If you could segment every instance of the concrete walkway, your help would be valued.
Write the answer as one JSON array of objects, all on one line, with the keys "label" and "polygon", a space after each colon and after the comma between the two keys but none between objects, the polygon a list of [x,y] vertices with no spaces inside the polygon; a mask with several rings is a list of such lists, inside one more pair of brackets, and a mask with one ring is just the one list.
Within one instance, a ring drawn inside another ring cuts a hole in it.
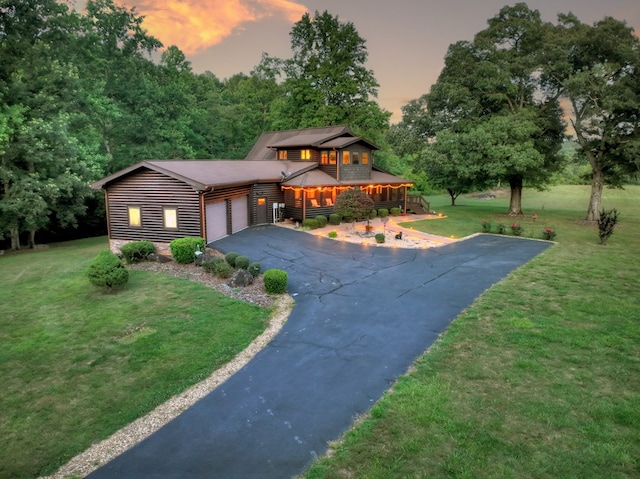
[{"label": "concrete walkway", "polygon": [[280,334],[244,368],[213,392],[147,439],[88,476],[92,478],[241,478],[282,479],[302,473],[315,457],[326,452],[328,442],[339,438],[358,416],[366,412],[407,368],[427,349],[456,316],[487,288],[549,247],[551,243],[494,235],[481,235],[438,248],[422,249],[375,248],[331,240],[284,228],[266,226],[254,227],[214,243],[214,247],[223,251],[235,251],[261,263],[264,269],[281,268],[289,273],[289,292],[296,298],[296,305]]}]

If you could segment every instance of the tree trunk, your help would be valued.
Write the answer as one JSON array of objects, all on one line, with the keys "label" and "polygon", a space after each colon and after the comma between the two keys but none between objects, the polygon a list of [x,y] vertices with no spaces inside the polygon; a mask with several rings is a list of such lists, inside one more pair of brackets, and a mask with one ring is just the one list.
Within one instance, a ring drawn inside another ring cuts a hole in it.
[{"label": "tree trunk", "polygon": [[590,198],[586,220],[595,222],[599,220],[600,216],[602,194],[604,182],[604,175],[601,168],[594,167],[592,170],[593,172]]},{"label": "tree trunk", "polygon": [[511,190],[510,202],[509,211],[509,215],[522,215],[521,200],[522,196],[523,182],[523,177],[520,175],[514,175],[509,178],[509,182]]},{"label": "tree trunk", "polygon": [[455,206],[455,201],[457,197],[454,190],[447,188],[447,190],[450,196],[451,200],[451,206]]},{"label": "tree trunk", "polygon": [[35,238],[36,230],[30,230],[29,232],[28,247],[31,248],[35,248],[36,243],[35,242]]},{"label": "tree trunk", "polygon": [[18,250],[20,249],[20,245],[19,230],[17,227],[12,227],[10,228],[11,250]]}]

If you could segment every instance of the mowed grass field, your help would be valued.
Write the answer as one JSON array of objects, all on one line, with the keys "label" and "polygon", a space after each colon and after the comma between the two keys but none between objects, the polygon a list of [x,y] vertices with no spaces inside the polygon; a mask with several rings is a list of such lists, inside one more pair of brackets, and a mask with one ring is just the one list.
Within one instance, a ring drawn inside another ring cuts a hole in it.
[{"label": "mowed grass field", "polygon": [[58,244],[45,251],[8,254],[0,258],[0,412],[0,478],[30,478],[50,473],[96,441],[101,440],[212,373],[246,347],[267,325],[270,311],[228,298],[198,283],[157,273],[131,270],[129,283],[123,290],[107,293],[92,286],[84,274],[92,259],[108,245],[105,237]]},{"label": "mowed grass field", "polygon": [[370,411],[305,473],[306,479],[351,478],[381,479],[398,478],[640,478],[640,186],[605,191],[602,206],[619,210],[620,224],[606,246],[599,245],[597,228],[582,221],[586,215],[589,187],[565,186],[542,192],[526,190],[523,197],[524,215],[538,214],[537,219],[504,217],[509,198],[484,200],[461,196],[453,208],[446,196],[430,198],[432,208],[448,217],[411,224],[414,228],[441,235],[461,237],[481,231],[481,219],[509,224],[516,220],[525,227],[525,235],[540,238],[544,227],[555,228],[557,244],[486,292],[461,314],[441,337]]}]

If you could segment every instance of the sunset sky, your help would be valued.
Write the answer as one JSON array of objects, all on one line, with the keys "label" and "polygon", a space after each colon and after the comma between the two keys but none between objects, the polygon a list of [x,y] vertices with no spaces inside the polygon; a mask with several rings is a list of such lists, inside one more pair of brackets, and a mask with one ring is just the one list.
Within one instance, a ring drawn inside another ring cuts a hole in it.
[{"label": "sunset sky", "polygon": [[[293,25],[306,12],[327,11],[344,22],[351,21],[366,44],[369,53],[368,68],[373,70],[380,85],[378,99],[380,106],[393,113],[392,122],[401,120],[401,106],[427,92],[436,79],[443,65],[443,59],[449,45],[459,40],[471,40],[475,34],[486,27],[486,21],[498,13],[502,6],[516,3],[503,0],[133,0],[115,0],[119,5],[136,8],[137,13],[145,16],[144,27],[167,46],[176,45],[187,55],[195,72],[212,71],[220,80],[241,72],[248,74],[260,60],[262,51],[279,58],[289,58],[291,54],[289,34]],[[608,15],[625,21],[640,34],[640,0],[531,0],[526,2],[530,8],[539,10],[546,21],[555,21],[558,13],[574,12],[581,21],[590,24]]]}]

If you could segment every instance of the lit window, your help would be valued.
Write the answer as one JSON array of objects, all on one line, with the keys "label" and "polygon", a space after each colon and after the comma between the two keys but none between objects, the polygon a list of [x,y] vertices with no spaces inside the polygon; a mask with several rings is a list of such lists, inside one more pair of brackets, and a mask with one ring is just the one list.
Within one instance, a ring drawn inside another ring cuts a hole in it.
[{"label": "lit window", "polygon": [[178,223],[177,219],[178,217],[177,212],[177,208],[173,207],[168,208],[163,208],[164,228],[177,229],[178,227]]},{"label": "lit window", "polygon": [[322,151],[321,154],[321,164],[328,164],[329,162],[329,152],[327,151]]},{"label": "lit window", "polygon": [[279,160],[287,160],[287,150],[279,150],[278,152],[278,156]]},{"label": "lit window", "polygon": [[257,199],[257,205],[260,206],[265,206],[266,204],[266,198],[262,197],[261,197]]},{"label": "lit window", "polygon": [[369,162],[369,156],[367,152],[363,152],[362,155],[362,163],[363,165],[367,165]]},{"label": "lit window", "polygon": [[353,152],[352,155],[352,161],[354,165],[356,165],[360,163],[359,158],[359,152]]},{"label": "lit window", "polygon": [[337,156],[336,151],[331,151],[329,154],[329,164],[335,165]]},{"label": "lit window", "polygon": [[129,206],[128,209],[129,227],[141,227],[141,210],[140,206]]},{"label": "lit window", "polygon": [[342,154],[342,161],[343,165],[349,165],[350,163],[350,152],[348,151],[343,151]]},{"label": "lit window", "polygon": [[311,158],[311,150],[307,150],[301,150],[301,159],[304,160],[310,160]]}]

